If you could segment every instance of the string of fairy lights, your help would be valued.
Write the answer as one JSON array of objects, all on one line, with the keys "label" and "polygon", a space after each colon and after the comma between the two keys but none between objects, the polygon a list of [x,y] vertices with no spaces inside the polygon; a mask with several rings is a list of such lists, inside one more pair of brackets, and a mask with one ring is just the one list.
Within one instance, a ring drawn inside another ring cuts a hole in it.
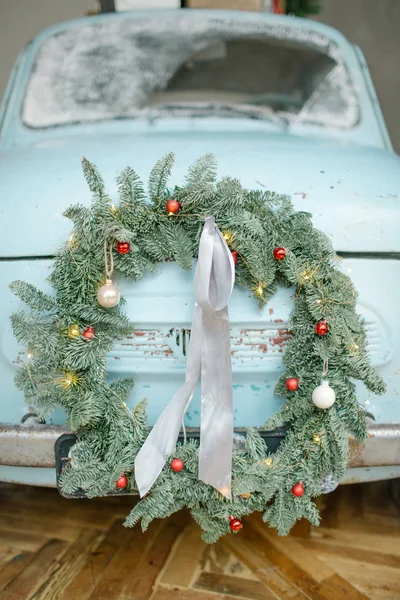
[{"label": "string of fairy lights", "polygon": [[[70,370],[65,370],[53,381],[43,382],[38,385],[48,385],[53,384],[65,391],[80,385],[80,376],[77,372]],[[294,299],[298,299],[304,285],[308,285],[314,281],[316,275],[324,262],[333,258],[330,256],[322,258],[314,268],[305,268],[299,275],[299,284]],[[82,332],[78,323],[74,323],[61,333],[72,340],[83,339],[89,342],[95,339],[94,327],[90,325]],[[235,265],[239,257],[246,266],[254,280],[253,292],[260,298],[264,298],[265,286],[253,274],[245,256],[236,250],[231,250]],[[67,243],[67,248],[72,260],[83,276],[101,288],[105,285],[103,280],[99,282],[94,280],[85,273],[74,257],[74,252],[79,246],[76,235],[72,234]],[[105,281],[111,283],[111,276],[114,268],[113,251],[115,241],[109,243],[106,238],[104,245],[104,253],[106,277]],[[206,219],[203,215],[180,213],[181,203],[171,200],[166,203],[167,216],[171,218],[182,217],[195,217],[201,219]],[[354,287],[350,284],[352,298],[345,302],[339,302],[326,298],[317,298],[316,303],[323,306],[329,312],[329,304],[353,304],[355,299]],[[303,462],[306,459],[313,446],[323,447],[324,432],[318,432],[313,435],[312,444],[304,448]],[[294,465],[283,465],[276,463],[271,456],[260,462],[270,468],[278,466],[294,470],[301,462]],[[235,233],[231,231],[222,231],[223,237],[230,248],[234,247]],[[283,260],[290,251],[283,247],[279,247],[274,250],[274,259]],[[129,243],[117,241],[117,252],[123,254],[129,252]],[[105,383],[106,387],[120,400],[131,416],[131,412],[124,401],[120,398],[116,392]],[[353,340],[348,350],[352,353],[356,353],[359,349],[359,345]],[[110,210],[116,217],[120,212],[120,207],[111,203]],[[34,351],[29,348],[27,356],[29,362],[34,358]],[[329,367],[325,360],[322,376],[326,376]],[[244,498],[250,497],[250,492],[245,492],[240,495]],[[98,294],[99,304],[108,308],[114,305],[107,306],[102,303]],[[288,388],[296,391],[299,381],[297,379],[296,387]],[[298,494],[293,491],[294,495],[302,495],[304,491]],[[30,370],[28,365],[28,373],[32,380]],[[258,461],[248,461],[253,463]]]},{"label": "string of fairy lights", "polygon": [[[97,281],[93,279],[86,273],[82,269],[75,259],[73,250],[78,248],[78,241],[75,234],[71,234],[67,243],[67,247],[72,260],[83,276],[99,287],[104,285],[104,281],[108,279],[113,269],[113,242],[108,247],[105,239],[104,253],[105,257],[106,276],[105,280]],[[79,384],[79,376],[76,372],[69,370],[65,370],[61,376],[57,377],[55,381],[56,385],[66,390]],[[299,275],[300,283],[295,296],[295,301],[299,296],[303,285],[311,283],[323,262],[332,258],[330,257],[324,257],[319,262],[317,266],[312,269],[306,269]],[[204,215],[192,213],[181,213],[181,203],[174,200],[169,200],[166,205],[166,209],[168,217],[195,217],[201,219],[206,219]],[[82,337],[87,340],[93,340],[95,336],[94,330],[91,325],[82,333],[77,322],[68,327],[66,334],[70,339],[77,339]],[[264,296],[264,286],[254,275],[245,257],[235,249],[234,251],[236,264],[238,255],[246,265],[255,282],[253,289],[254,293],[262,299]],[[355,292],[353,286],[350,287],[352,296],[349,301],[339,302],[326,298],[320,298],[315,301],[319,305],[323,305],[329,313],[329,303],[336,304],[352,304],[355,299]],[[228,245],[231,246],[235,238],[234,232],[230,231],[223,231],[223,236]],[[279,248],[275,250],[275,257],[279,260],[286,257],[288,250],[284,248]],[[352,338],[352,341],[347,350],[354,355],[359,349],[359,345]],[[110,206],[110,211],[117,216],[121,209],[118,205],[112,203]],[[30,361],[34,357],[34,353],[32,349],[28,349],[27,357]],[[111,269],[108,268],[108,262],[107,251],[109,251],[111,263]],[[140,207],[141,211],[152,212]],[[125,243],[127,247],[129,252],[129,244]]]}]

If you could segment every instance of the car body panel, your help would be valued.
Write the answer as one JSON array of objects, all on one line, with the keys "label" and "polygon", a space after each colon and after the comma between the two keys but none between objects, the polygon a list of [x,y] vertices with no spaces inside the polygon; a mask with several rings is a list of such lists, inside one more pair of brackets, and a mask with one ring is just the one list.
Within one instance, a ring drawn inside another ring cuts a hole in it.
[{"label": "car body panel", "polygon": [[[170,186],[181,183],[190,164],[206,153],[216,154],[220,176],[238,176],[245,187],[269,189],[290,195],[297,210],[312,212],[315,225],[328,234],[335,249],[345,257],[340,268],[350,272],[359,294],[358,309],[365,319],[371,360],[388,383],[387,393],[379,399],[357,383],[359,401],[378,424],[399,423],[400,337],[398,333],[398,307],[400,303],[400,218],[399,203],[400,178],[399,159],[393,152],[379,105],[362,54],[335,30],[308,20],[230,12],[229,17],[245,23],[247,19],[260,19],[275,26],[294,29],[329,38],[344,58],[358,96],[361,117],[354,127],[343,129],[293,122],[286,128],[273,121],[212,117],[109,120],[92,123],[79,123],[43,129],[30,129],[21,123],[21,109],[30,72],[41,44],[54,34],[90,23],[101,23],[151,14],[142,12],[131,15],[108,15],[57,25],[40,34],[21,54],[12,75],[0,114],[0,170],[1,192],[0,218],[3,234],[0,239],[0,321],[2,328],[0,347],[0,375],[2,379],[0,422],[18,425],[32,409],[24,403],[23,394],[14,387],[13,378],[18,364],[27,359],[26,350],[13,338],[9,314],[24,307],[8,288],[10,282],[19,278],[51,292],[46,279],[51,270],[53,253],[70,235],[71,223],[61,215],[71,203],[90,204],[90,196],[78,165],[83,154],[99,167],[111,197],[116,198],[115,174],[130,163],[145,180],[156,160],[166,152],[175,151],[177,160]],[[118,281],[127,302],[126,311],[135,326],[135,334],[117,342],[107,361],[109,376],[134,376],[136,384],[127,404],[132,408],[143,396],[149,399],[149,420],[152,425],[183,381],[193,305],[193,272],[182,272],[174,263],[165,263],[156,274],[148,274],[139,282]],[[274,386],[283,368],[281,359],[287,337],[287,320],[293,301],[293,290],[280,290],[260,312],[246,290],[235,288],[230,303],[235,420],[235,426],[260,425],[281,406],[281,400],[274,395]],[[55,486],[54,469],[13,465],[0,465],[0,479]],[[400,467],[383,463],[379,466],[349,469],[348,479],[365,480],[396,476]],[[187,427],[199,426],[199,395],[198,390],[185,418]],[[48,425],[64,425],[66,417],[60,407],[47,420]],[[225,15],[219,11],[193,11],[200,15]],[[172,14],[161,10],[157,18]]]},{"label": "car body panel", "polygon": [[[120,289],[127,302],[125,310],[135,327],[134,335],[118,341],[108,357],[108,373],[112,376],[135,376],[135,387],[127,403],[132,407],[144,396],[149,399],[149,423],[154,424],[158,416],[183,382],[185,374],[185,343],[187,347],[194,301],[193,290],[193,272],[184,272],[172,262],[161,265],[157,273],[148,274],[134,284],[126,280],[119,280]],[[261,312],[246,290],[235,286],[229,306],[230,311],[235,420],[235,426],[260,425],[279,408],[282,400],[273,394],[274,386],[283,368],[281,359],[287,338],[287,319],[293,303],[293,289],[280,289]],[[387,382],[388,388],[384,396],[377,397],[357,382],[359,401],[378,423],[392,423],[398,420],[398,397],[400,386],[400,339],[393,328],[400,303],[400,260],[345,259],[342,266],[345,271],[351,268],[351,276],[359,292],[358,311],[365,317],[371,361],[379,370]],[[0,368],[2,375],[2,394],[1,421],[5,423],[19,423],[28,410],[21,392],[15,389],[13,379],[16,368],[26,359],[26,348],[20,346],[13,336],[9,316],[12,312],[25,308],[6,286],[17,277],[50,292],[45,280],[51,269],[51,260],[0,261],[0,294],[2,298],[0,320],[5,325],[1,338]],[[199,394],[198,390],[186,414],[186,425],[194,427],[199,425]],[[65,422],[65,413],[58,408],[47,422],[60,425]],[[382,298],[381,289],[387,290],[387,296]],[[174,316],[171,317],[170,306],[174,306]]]},{"label": "car body panel", "polygon": [[129,163],[146,180],[155,161],[168,151],[175,151],[177,159],[170,185],[178,184],[182,181],[189,165],[209,151],[217,157],[219,176],[239,176],[243,185],[252,189],[262,187],[292,196],[296,209],[312,212],[315,226],[329,234],[336,250],[354,252],[400,252],[400,213],[398,209],[400,182],[400,158],[391,152],[325,140],[300,137],[265,131],[229,131],[207,130],[204,124],[175,132],[173,122],[170,130],[156,126],[134,135],[105,133],[48,140],[26,148],[3,151],[0,155],[0,180],[2,184],[2,223],[5,228],[11,230],[17,214],[19,225],[18,245],[12,245],[5,235],[0,240],[0,256],[49,256],[70,234],[70,223],[61,215],[69,205],[77,202],[88,205],[90,199],[78,163],[83,154],[99,167],[111,197],[116,197],[115,175]]}]

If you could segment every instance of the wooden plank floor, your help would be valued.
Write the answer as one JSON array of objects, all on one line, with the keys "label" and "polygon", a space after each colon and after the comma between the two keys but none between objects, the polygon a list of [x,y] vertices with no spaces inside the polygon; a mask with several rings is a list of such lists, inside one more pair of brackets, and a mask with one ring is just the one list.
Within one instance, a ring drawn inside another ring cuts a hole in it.
[{"label": "wooden plank floor", "polygon": [[215,545],[209,546],[202,542],[199,529],[185,512],[154,523],[144,535],[139,528],[128,530],[122,527],[123,518],[134,501],[132,497],[72,501],[61,498],[55,490],[0,483],[0,600],[129,600],[267,600],[271,599],[304,600],[354,600],[359,599],[400,600],[400,514],[389,498],[387,482],[342,487],[321,499],[322,527],[309,529],[305,523],[299,523],[290,537],[280,538],[263,524],[260,514],[244,519],[244,529],[237,535],[228,535]]}]

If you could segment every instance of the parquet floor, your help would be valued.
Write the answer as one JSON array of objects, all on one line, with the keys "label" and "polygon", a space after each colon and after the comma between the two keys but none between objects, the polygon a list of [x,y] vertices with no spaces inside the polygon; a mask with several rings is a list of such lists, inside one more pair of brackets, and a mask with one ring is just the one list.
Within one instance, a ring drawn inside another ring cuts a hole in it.
[{"label": "parquet floor", "polygon": [[208,546],[201,541],[199,531],[185,512],[163,521],[154,523],[144,535],[139,528],[128,530],[122,527],[123,518],[133,501],[131,497],[73,501],[60,498],[55,490],[0,483],[0,600],[112,600],[116,599],[153,600],[264,600],[275,599],[306,600],[400,599],[400,514],[389,498],[387,482],[341,487],[331,495],[322,497],[322,527],[309,529],[301,522],[289,538],[279,538],[262,523],[260,515],[245,519],[243,531],[236,535],[228,535],[216,545]]}]

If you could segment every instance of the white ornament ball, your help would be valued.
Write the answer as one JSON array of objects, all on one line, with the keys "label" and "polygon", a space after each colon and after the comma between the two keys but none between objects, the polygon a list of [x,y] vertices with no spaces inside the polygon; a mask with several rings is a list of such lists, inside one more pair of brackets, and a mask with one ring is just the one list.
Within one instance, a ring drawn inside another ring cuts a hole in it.
[{"label": "white ornament ball", "polygon": [[329,386],[329,381],[323,380],[320,386],[314,389],[312,396],[312,400],[315,406],[321,409],[328,409],[334,404],[336,397],[334,390]]},{"label": "white ornament ball", "polygon": [[114,285],[110,279],[106,279],[105,284],[98,289],[97,294],[97,301],[102,307],[109,308],[115,307],[119,303],[120,299],[120,292],[118,288]]}]

